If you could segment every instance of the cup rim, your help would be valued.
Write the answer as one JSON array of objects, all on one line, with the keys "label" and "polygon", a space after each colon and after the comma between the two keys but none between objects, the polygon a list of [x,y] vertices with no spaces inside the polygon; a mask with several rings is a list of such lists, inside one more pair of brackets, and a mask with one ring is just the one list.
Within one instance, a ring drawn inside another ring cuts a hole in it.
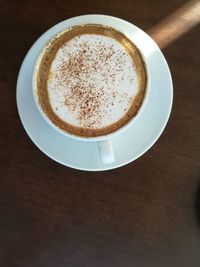
[{"label": "cup rim", "polygon": [[[45,113],[42,109],[38,101],[36,82],[36,77],[40,60],[41,60],[46,48],[51,40],[60,35],[66,31],[68,31],[71,26],[70,26],[58,31],[50,37],[40,50],[33,65],[32,84],[32,90],[34,101],[36,105],[39,112],[47,123],[57,131],[66,136],[77,140],[84,141],[99,141],[111,138],[112,137],[122,133],[123,132],[128,128],[137,120],[144,109],[146,103],[149,96],[150,86],[150,73],[149,68],[144,55],[141,50],[135,43],[133,40],[134,45],[138,48],[138,49],[142,57],[145,66],[146,74],[146,85],[144,97],[140,106],[137,112],[132,118],[119,128],[110,133],[94,137],[79,136],[69,132],[63,130],[54,124],[51,120]],[[83,20],[92,16],[100,16],[104,17],[105,16],[111,19],[115,18],[117,20],[120,22],[126,22],[131,24],[134,26],[136,26],[131,23],[127,21],[117,17],[107,15],[95,14],[87,14],[89,15],[85,15],[72,17],[64,21],[67,21],[71,19],[84,17]],[[90,22],[84,22],[80,23],[75,23],[74,26],[88,24],[93,24]],[[117,30],[114,26],[107,25],[108,26],[113,28]],[[99,24],[101,23],[96,24],[103,25],[107,26],[106,25],[105,23]],[[126,35],[122,30],[121,32]],[[114,21],[113,24],[115,23]]]}]

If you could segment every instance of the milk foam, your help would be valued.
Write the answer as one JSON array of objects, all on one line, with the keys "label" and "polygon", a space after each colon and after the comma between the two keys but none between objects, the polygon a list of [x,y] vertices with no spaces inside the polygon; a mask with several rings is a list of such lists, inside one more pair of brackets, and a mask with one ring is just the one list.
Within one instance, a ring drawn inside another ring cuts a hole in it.
[{"label": "milk foam", "polygon": [[82,34],[72,39],[59,48],[51,65],[47,86],[49,96],[50,104],[54,112],[59,118],[68,123],[77,127],[96,128],[102,128],[110,125],[116,122],[122,118],[131,105],[138,90],[138,81],[133,60],[128,52],[123,45],[113,38],[99,34]]}]

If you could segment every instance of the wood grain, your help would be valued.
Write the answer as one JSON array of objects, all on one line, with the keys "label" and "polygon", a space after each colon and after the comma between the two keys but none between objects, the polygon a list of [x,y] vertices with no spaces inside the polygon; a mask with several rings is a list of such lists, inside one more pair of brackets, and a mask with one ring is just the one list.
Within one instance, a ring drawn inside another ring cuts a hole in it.
[{"label": "wood grain", "polygon": [[167,45],[163,50],[171,70],[174,84],[174,102],[172,114],[166,129],[158,141],[149,152],[134,162],[122,168],[102,173],[91,173],[78,171],[59,165],[40,152],[34,145],[26,134],[19,119],[16,107],[16,81],[20,65],[30,46],[43,32],[58,22],[76,15],[92,13],[108,14],[123,18],[137,25],[145,31],[149,31],[164,19],[187,3],[181,0],[156,1],[149,0],[101,1],[55,0],[15,1],[1,1],[0,18],[1,31],[0,52],[0,126],[0,256],[0,267],[23,267],[28,266],[47,267],[115,266],[119,267],[172,266],[199,266],[200,262],[200,95],[200,29],[198,25],[186,32],[175,41]]}]

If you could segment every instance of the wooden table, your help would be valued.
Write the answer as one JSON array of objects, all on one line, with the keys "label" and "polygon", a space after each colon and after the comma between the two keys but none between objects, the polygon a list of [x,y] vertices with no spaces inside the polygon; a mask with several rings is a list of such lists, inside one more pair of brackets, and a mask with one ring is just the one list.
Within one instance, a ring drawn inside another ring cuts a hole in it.
[{"label": "wooden table", "polygon": [[[0,96],[0,210],[0,267],[7,267],[69,267],[98,267],[192,266],[200,266],[200,210],[200,75],[199,71],[200,61],[200,28],[196,21],[181,34],[180,30],[190,22],[187,16],[180,18],[180,12],[173,14],[185,5],[186,1],[180,0],[157,1],[153,0],[80,1],[74,0],[63,1],[49,0],[21,1],[2,0],[0,10],[1,37],[0,42]],[[16,108],[16,81],[20,65],[30,46],[42,33],[55,24],[70,17],[90,13],[108,14],[128,20],[151,34],[160,44],[171,69],[174,85],[174,102],[172,114],[166,129],[156,144],[141,158],[123,168],[101,173],[93,173],[78,171],[62,166],[45,156],[31,141],[22,127]],[[159,28],[164,32],[169,30],[169,19],[174,19],[172,32],[177,25],[177,35],[170,39],[165,37],[164,41],[159,39]],[[200,11],[196,10],[196,15],[200,16]],[[194,10],[188,13],[193,14]]]}]

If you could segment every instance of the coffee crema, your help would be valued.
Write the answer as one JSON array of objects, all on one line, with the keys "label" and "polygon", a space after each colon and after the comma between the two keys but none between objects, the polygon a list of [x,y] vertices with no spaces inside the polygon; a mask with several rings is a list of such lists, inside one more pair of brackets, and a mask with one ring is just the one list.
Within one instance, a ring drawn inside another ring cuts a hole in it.
[{"label": "coffee crema", "polygon": [[87,24],[85,25],[75,26],[55,36],[46,46],[38,67],[36,79],[36,84],[38,100],[41,107],[44,112],[53,123],[55,125],[64,131],[83,137],[94,137],[108,134],[120,128],[136,115],[142,103],[145,93],[147,78],[145,66],[141,55],[137,47],[122,33],[112,28],[96,24]]}]

